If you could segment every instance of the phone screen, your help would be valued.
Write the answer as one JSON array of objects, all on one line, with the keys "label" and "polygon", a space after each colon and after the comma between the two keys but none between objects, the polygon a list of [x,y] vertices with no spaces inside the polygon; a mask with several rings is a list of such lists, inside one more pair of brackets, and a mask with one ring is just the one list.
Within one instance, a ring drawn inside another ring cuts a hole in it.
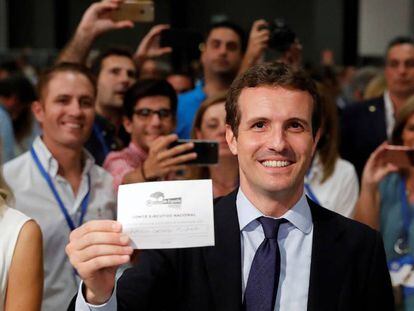
[{"label": "phone screen", "polygon": [[169,145],[169,148],[171,148],[184,143],[193,142],[194,144],[194,149],[190,150],[184,153],[189,153],[194,152],[197,154],[197,158],[184,164],[204,166],[209,165],[213,165],[218,163],[218,155],[219,149],[217,141],[201,140],[189,140],[181,139],[176,141]]}]

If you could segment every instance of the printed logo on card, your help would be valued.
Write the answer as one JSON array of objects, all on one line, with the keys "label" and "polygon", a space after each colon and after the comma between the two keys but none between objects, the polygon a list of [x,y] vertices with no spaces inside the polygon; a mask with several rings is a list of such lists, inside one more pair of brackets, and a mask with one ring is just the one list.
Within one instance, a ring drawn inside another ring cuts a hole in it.
[{"label": "printed logo on card", "polygon": [[181,208],[182,203],[182,199],[181,197],[171,198],[165,198],[165,194],[162,192],[158,191],[151,194],[149,199],[146,202],[147,207],[164,206],[172,208]]}]

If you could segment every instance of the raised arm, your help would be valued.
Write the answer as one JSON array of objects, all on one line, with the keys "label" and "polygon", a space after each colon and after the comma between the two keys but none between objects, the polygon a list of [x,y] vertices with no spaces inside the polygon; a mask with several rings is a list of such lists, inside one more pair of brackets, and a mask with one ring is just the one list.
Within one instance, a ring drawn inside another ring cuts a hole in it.
[{"label": "raised arm", "polygon": [[5,311],[16,311],[20,310],[35,311],[39,311],[41,307],[43,288],[43,268],[42,235],[39,227],[32,219],[23,225],[18,238],[8,275],[7,290],[5,302]]},{"label": "raised arm", "polygon": [[167,24],[160,24],[152,27],[148,33],[144,37],[139,44],[133,57],[139,70],[145,61],[145,60],[158,57],[168,53],[172,52],[172,47],[160,47],[160,36],[163,30],[169,29],[171,27]]},{"label": "raised arm", "polygon": [[123,0],[103,0],[105,1],[93,3],[85,12],[77,28],[73,37],[62,51],[58,57],[56,63],[65,62],[84,63],[90,51],[92,45],[97,38],[101,35],[112,30],[127,28],[133,28],[133,22],[126,20],[116,22],[109,18],[109,13],[117,9],[122,1]]},{"label": "raised arm", "polygon": [[384,162],[381,155],[384,153],[386,144],[381,144],[370,156],[363,170],[360,195],[356,204],[354,219],[368,225],[377,230],[379,229],[380,201],[379,184],[384,177],[389,173],[397,171],[397,167],[389,163]]},{"label": "raised arm", "polygon": [[270,32],[268,28],[268,25],[266,21],[261,19],[262,20],[256,20],[253,24],[250,32],[247,49],[242,61],[241,68],[240,66],[239,75],[245,71],[252,66],[258,63],[262,57],[265,50],[267,49],[270,36]]}]

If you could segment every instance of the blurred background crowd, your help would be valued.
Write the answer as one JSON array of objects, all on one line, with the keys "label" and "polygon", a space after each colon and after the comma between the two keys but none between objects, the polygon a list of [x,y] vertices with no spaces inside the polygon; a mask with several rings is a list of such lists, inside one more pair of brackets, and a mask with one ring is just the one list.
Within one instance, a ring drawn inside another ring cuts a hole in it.
[{"label": "blurred background crowd", "polygon": [[[0,271],[13,271],[0,276],[0,304],[11,310],[17,296],[26,291],[27,311],[42,302],[42,310],[56,310],[68,303],[77,290],[78,280],[65,254],[70,231],[85,220],[115,218],[116,192],[120,184],[160,180],[212,178],[215,198],[227,194],[238,187],[238,159],[230,152],[225,139],[226,114],[225,110],[226,92],[234,79],[253,65],[267,61],[277,61],[305,69],[318,84],[323,110],[321,139],[305,180],[305,190],[310,198],[326,208],[369,225],[382,232],[391,275],[404,263],[414,266],[414,227],[411,222],[414,205],[414,171],[412,167],[402,167],[384,159],[383,155],[389,144],[414,147],[414,44],[413,33],[414,9],[411,1],[362,0],[342,1],[263,1],[242,5],[235,1],[155,1],[155,20],[151,23],[134,23],[128,20],[114,21],[109,14],[120,5],[120,0],[90,1],[0,1],[0,153],[3,166],[1,179],[0,251],[5,252],[5,260],[0,261]],[[219,142],[219,160],[217,165],[201,167],[185,165],[196,157],[192,142],[171,146],[179,138],[213,140]],[[392,278],[396,291],[395,297],[402,309],[414,310],[414,277],[409,270],[401,281]],[[38,266],[27,271],[21,267],[21,257],[30,252]],[[25,214],[10,215],[10,207]],[[27,282],[16,282],[23,277]]]}]

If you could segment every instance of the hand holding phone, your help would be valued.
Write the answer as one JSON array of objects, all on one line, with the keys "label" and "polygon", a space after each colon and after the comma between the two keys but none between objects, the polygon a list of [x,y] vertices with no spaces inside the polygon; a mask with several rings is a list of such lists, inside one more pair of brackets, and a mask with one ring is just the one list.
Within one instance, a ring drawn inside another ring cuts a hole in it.
[{"label": "hand holding phone", "polygon": [[[384,177],[393,172],[398,172],[401,166],[405,167],[410,165],[409,160],[406,156],[405,151],[406,147],[389,145],[385,141],[373,151],[367,161],[364,167],[361,180],[361,193],[366,191],[373,192],[377,191],[379,184],[383,179]],[[402,156],[402,160],[399,158]]]},{"label": "hand holding phone", "polygon": [[139,66],[141,66],[143,62],[149,58],[155,58],[163,55],[172,52],[172,48],[168,46],[169,47],[161,47],[160,42],[160,36],[163,31],[170,28],[170,25],[166,24],[159,24],[152,27],[149,32],[145,35],[139,44],[136,51],[134,55],[135,60],[140,63]]},{"label": "hand holding phone", "polygon": [[181,145],[189,143],[193,143],[195,148],[186,152],[194,152],[198,155],[196,158],[184,163],[188,165],[193,165],[204,166],[213,165],[218,163],[219,151],[218,141],[207,140],[185,139],[180,139],[175,141],[168,146],[171,148]]},{"label": "hand holding phone", "polygon": [[164,135],[160,136],[153,141],[149,147],[148,156],[142,165],[142,175],[147,181],[165,177],[170,173],[179,171],[185,169],[185,164],[190,161],[196,158],[197,156],[195,152],[193,152],[194,144],[191,142],[184,143],[171,148],[170,147],[173,142],[177,141],[177,134],[171,134],[169,135]]}]

